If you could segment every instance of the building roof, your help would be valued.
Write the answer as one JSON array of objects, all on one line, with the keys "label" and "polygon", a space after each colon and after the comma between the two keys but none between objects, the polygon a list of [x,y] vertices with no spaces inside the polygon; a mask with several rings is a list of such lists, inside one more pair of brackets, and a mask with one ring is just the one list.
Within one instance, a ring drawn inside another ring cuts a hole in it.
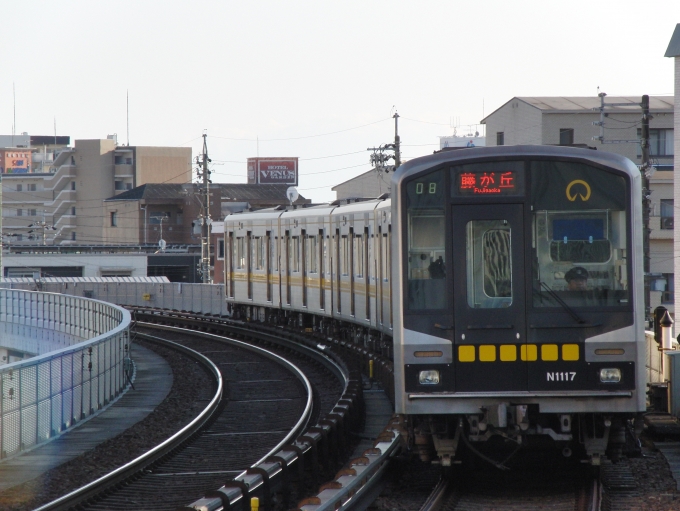
[{"label": "building roof", "polygon": [[163,183],[165,184],[145,184],[106,199],[105,202],[110,201],[134,200],[183,199],[186,195],[188,190],[193,191],[194,187],[193,183],[179,184]]},{"label": "building roof", "polygon": [[365,172],[338,184],[332,187],[331,190],[334,191],[339,187],[350,183],[356,180],[360,180],[365,178],[372,174],[376,174],[376,168],[373,168]]},{"label": "building roof", "polygon": [[[540,110],[544,114],[559,113],[592,113],[602,105],[599,96],[588,96],[586,97],[514,97],[483,119],[480,123],[485,124],[487,119],[493,115],[507,104],[517,100],[521,101]],[[623,106],[608,108],[606,112],[640,112],[641,96],[605,96],[605,103],[629,103],[631,107]],[[650,111],[655,112],[665,111],[672,113],[674,109],[674,96],[650,96]]]},{"label": "building roof", "polygon": [[[263,185],[257,184],[212,183],[211,191],[215,193],[219,190],[221,200],[247,202],[260,201],[282,203],[288,203],[286,192],[290,185],[280,184]],[[121,193],[104,201],[141,200],[162,200],[183,199],[187,193],[195,191],[198,186],[192,183],[180,184],[155,184],[149,183]],[[300,195],[296,203],[310,202]]]},{"label": "building roof", "polygon": [[680,56],[680,23],[675,25],[676,26],[668,47],[664,56],[667,57],[676,57]]},{"label": "building roof", "polygon": [[[227,183],[221,183],[212,185],[220,188],[221,192],[221,199],[228,201],[249,201],[260,200],[269,201],[288,202],[286,191],[291,186],[286,184],[249,184]],[[303,196],[299,195],[297,202],[305,201],[306,200]]]}]

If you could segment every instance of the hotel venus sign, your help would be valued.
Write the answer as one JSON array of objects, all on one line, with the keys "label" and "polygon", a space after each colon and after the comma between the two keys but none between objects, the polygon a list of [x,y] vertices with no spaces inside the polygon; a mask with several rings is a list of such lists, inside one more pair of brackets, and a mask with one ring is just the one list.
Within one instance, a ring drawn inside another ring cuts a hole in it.
[{"label": "hotel venus sign", "polygon": [[298,157],[273,157],[261,158],[248,158],[247,162],[248,172],[248,184],[284,184],[297,186],[298,182]]}]

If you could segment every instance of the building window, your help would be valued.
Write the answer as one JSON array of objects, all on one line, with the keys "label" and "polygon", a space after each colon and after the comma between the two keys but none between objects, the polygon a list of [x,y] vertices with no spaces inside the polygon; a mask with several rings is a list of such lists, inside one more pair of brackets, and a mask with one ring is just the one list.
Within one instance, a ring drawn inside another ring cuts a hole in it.
[{"label": "building window", "polygon": [[114,185],[114,189],[117,191],[121,190],[125,190],[124,182],[119,180],[117,180]]},{"label": "building window", "polygon": [[171,212],[151,212],[149,215],[149,224],[159,224],[163,221],[169,221],[171,217]]},{"label": "building window", "polygon": [[574,145],[574,129],[566,128],[567,129],[562,128],[559,132],[559,145]]},{"label": "building window", "polygon": [[674,226],[674,199],[660,199],[660,228],[666,230],[673,230]]},{"label": "building window", "polygon": [[224,260],[225,256],[225,240],[223,239],[218,239],[217,256],[218,260]]},{"label": "building window", "polygon": [[501,146],[504,145],[504,132],[497,132],[496,135],[496,144],[497,146]]},{"label": "building window", "polygon": [[16,217],[17,216],[23,216],[23,210],[21,209],[17,209]]},{"label": "building window", "polygon": [[71,234],[71,238],[74,242],[76,239],[76,233],[74,230]]},{"label": "building window", "polygon": [[75,191],[76,189],[76,182],[74,181],[72,182],[71,183],[71,190]]},{"label": "building window", "polygon": [[[674,129],[649,129],[650,156],[674,156]],[[641,157],[642,153],[640,144],[638,145],[637,152],[637,156]],[[637,134],[638,138],[641,138],[641,129],[637,128]]]},{"label": "building window", "polygon": [[22,190],[22,184],[17,184],[16,189],[16,191],[21,192]]},{"label": "building window", "polygon": [[77,208],[73,207],[71,209],[71,215],[75,216],[76,214],[76,209]]},{"label": "building window", "polygon": [[34,182],[33,184],[28,184],[27,187],[28,191],[35,191],[37,190],[37,186]]},{"label": "building window", "polygon": [[674,303],[674,273],[664,273],[663,276],[666,282],[666,290],[662,292],[661,302],[666,304],[670,303]]},{"label": "building window", "polygon": [[29,210],[28,211],[28,215],[33,217],[37,216],[37,210],[35,209],[31,209]]},{"label": "building window", "polygon": [[111,227],[117,227],[117,212],[110,212],[110,223]]}]

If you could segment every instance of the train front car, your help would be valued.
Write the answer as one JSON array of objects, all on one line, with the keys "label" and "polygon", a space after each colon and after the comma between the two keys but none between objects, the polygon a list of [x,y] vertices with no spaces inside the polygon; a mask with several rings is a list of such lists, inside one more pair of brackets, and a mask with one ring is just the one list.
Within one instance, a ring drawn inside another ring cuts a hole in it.
[{"label": "train front car", "polygon": [[527,445],[548,439],[566,455],[579,451],[596,466],[605,453],[616,453],[625,441],[625,431],[645,407],[641,193],[639,170],[630,160],[609,153],[566,147],[534,146],[509,146],[451,151],[413,160],[402,166],[392,179],[395,326],[394,331],[396,412],[409,415],[410,433],[424,460],[435,454],[443,465],[451,464],[463,441],[473,452],[499,438],[514,445]]}]

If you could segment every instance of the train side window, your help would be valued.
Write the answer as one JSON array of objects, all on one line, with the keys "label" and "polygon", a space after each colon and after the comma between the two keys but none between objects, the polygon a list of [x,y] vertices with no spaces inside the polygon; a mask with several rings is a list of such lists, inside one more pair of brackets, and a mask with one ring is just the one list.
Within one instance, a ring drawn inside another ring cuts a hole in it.
[{"label": "train side window", "polygon": [[512,303],[511,231],[506,220],[478,220],[469,222],[466,226],[466,239],[467,297],[468,305],[473,308],[498,308],[509,307]]},{"label": "train side window", "polygon": [[363,278],[364,272],[364,242],[365,244],[364,236],[358,233],[355,237],[355,242],[353,248],[354,252],[355,276],[358,278]]},{"label": "train side window", "polygon": [[235,248],[235,261],[237,269],[245,269],[245,238],[240,237],[236,239]]},{"label": "train side window", "polygon": [[349,241],[347,236],[343,235],[341,238],[341,273],[344,277],[349,275]]},{"label": "train side window", "polygon": [[300,272],[300,236],[294,236],[289,238],[290,247],[289,252],[291,260],[290,266],[292,272]]},{"label": "train side window", "polygon": [[307,259],[306,264],[306,268],[308,268],[309,273],[318,273],[318,266],[317,257],[318,253],[317,242],[317,236],[311,235],[306,237],[306,243],[307,245],[305,254]]},{"label": "train side window", "polygon": [[265,268],[265,264],[264,241],[262,237],[255,237],[252,250],[253,250],[252,258],[254,262],[254,270],[262,270]]},{"label": "train side window", "polygon": [[278,255],[279,237],[272,237],[271,240],[272,244],[271,253],[271,263],[272,271],[278,271]]},{"label": "train side window", "polygon": [[382,243],[381,252],[381,258],[382,276],[384,282],[388,282],[390,277],[389,272],[389,267],[388,265],[390,250],[388,234],[383,234],[381,238]]}]

